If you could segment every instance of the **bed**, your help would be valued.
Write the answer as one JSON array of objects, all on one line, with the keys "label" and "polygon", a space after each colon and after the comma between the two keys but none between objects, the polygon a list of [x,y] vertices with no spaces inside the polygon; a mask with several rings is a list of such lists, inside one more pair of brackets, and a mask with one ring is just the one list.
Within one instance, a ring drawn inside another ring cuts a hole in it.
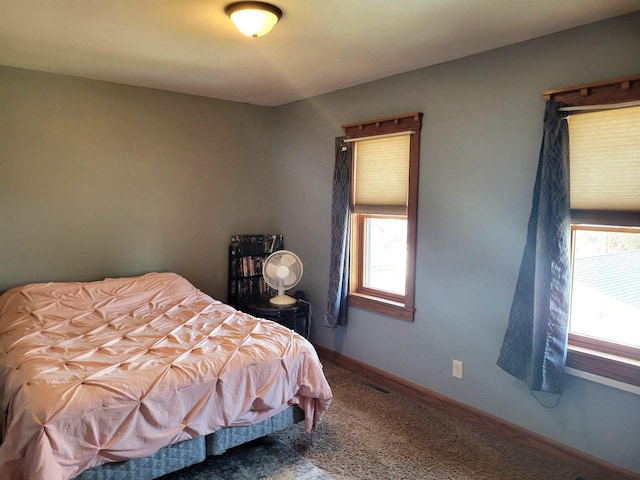
[{"label": "bed", "polygon": [[0,298],[0,478],[43,480],[134,478],[155,478],[203,459],[206,454],[217,454],[235,445],[304,419],[306,430],[312,432],[331,403],[332,394],[313,346],[298,334],[278,324],[243,313],[204,294],[175,273],[151,273],[142,276],[81,283],[73,282],[32,284],[6,291]]}]

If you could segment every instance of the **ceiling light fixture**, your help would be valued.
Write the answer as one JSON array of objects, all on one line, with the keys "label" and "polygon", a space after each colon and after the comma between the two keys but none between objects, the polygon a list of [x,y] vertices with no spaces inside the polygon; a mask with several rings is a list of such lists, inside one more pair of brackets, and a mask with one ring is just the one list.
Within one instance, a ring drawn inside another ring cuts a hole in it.
[{"label": "ceiling light fixture", "polygon": [[250,37],[260,37],[268,34],[282,16],[282,10],[272,4],[256,1],[241,1],[229,4],[225,8],[225,12],[241,33]]}]

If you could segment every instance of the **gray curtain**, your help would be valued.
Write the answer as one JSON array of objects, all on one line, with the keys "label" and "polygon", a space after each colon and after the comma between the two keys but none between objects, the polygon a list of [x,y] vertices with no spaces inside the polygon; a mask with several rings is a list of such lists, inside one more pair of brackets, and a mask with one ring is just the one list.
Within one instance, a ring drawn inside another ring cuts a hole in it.
[{"label": "gray curtain", "polygon": [[329,288],[326,312],[323,325],[332,328],[347,324],[347,303],[349,268],[349,253],[350,231],[352,160],[352,143],[343,143],[344,137],[336,137],[335,142],[335,162],[333,180],[331,256]]},{"label": "gray curtain", "polygon": [[497,364],[511,375],[526,382],[531,390],[553,393],[561,393],[566,354],[568,323],[570,266],[570,223],[568,128],[558,109],[560,105],[554,102],[547,102],[545,113],[543,139],[540,152],[526,243],[510,313],[508,324]]}]

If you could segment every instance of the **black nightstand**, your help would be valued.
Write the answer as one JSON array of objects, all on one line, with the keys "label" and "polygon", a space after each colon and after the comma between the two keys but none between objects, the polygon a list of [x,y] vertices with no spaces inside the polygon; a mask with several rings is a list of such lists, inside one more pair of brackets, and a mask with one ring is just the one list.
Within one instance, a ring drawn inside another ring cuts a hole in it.
[{"label": "black nightstand", "polygon": [[310,324],[310,305],[302,301],[297,301],[295,305],[289,306],[277,306],[270,304],[268,297],[256,297],[245,299],[238,304],[237,309],[254,316],[274,321],[287,327],[307,338]]}]

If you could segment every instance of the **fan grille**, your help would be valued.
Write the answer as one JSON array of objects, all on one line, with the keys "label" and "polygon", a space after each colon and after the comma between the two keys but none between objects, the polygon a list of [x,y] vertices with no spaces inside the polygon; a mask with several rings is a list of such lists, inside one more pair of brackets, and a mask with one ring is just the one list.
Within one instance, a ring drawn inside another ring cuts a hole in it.
[{"label": "fan grille", "polygon": [[280,250],[270,255],[265,261],[263,267],[263,276],[267,285],[279,291],[289,289],[296,285],[301,279],[303,271],[302,262],[296,254],[287,250]]}]

